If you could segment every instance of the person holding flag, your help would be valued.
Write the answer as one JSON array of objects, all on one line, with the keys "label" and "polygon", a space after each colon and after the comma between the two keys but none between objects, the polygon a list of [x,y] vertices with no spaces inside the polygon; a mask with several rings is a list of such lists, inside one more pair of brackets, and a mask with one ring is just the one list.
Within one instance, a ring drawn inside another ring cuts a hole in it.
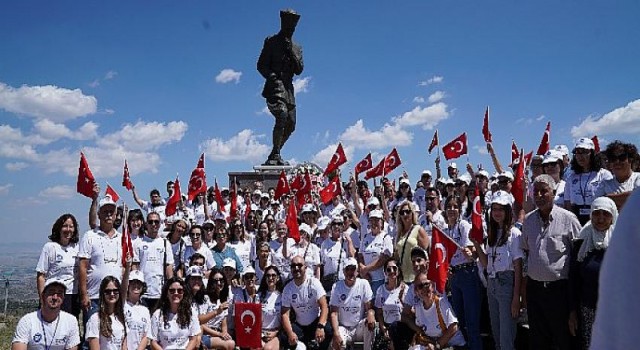
[{"label": "person holding flag", "polygon": [[487,243],[484,249],[481,241],[471,238],[482,266],[486,269],[488,276],[487,291],[489,310],[494,341],[499,345],[499,349],[504,350],[514,349],[517,327],[517,322],[520,312],[520,292],[522,280],[522,262],[524,254],[520,246],[521,232],[514,225],[515,221],[511,201],[508,193],[499,190],[493,194],[488,227],[488,236]]}]

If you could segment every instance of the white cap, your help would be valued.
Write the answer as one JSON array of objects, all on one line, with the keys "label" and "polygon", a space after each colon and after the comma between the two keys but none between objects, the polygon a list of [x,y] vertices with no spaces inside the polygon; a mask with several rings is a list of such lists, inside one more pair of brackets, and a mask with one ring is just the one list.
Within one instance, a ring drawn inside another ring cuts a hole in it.
[{"label": "white cap", "polygon": [[331,221],[331,219],[330,218],[326,216],[323,216],[319,218],[317,222],[317,229],[319,230],[323,230],[327,228]]},{"label": "white cap", "polygon": [[260,207],[256,204],[252,203],[250,207],[251,212],[252,211],[256,211],[260,210]]},{"label": "white cap", "polygon": [[342,268],[345,268],[351,266],[358,266],[357,260],[353,257],[350,257],[345,260],[344,267]]},{"label": "white cap", "polygon": [[199,266],[197,266],[193,265],[195,266],[190,266],[187,268],[186,275],[188,277],[203,277],[203,275],[202,268]]},{"label": "white cap", "polygon": [[411,185],[409,179],[405,178],[403,178],[399,181],[399,185],[401,185],[405,184],[409,186],[410,187]]},{"label": "white cap", "polygon": [[490,176],[489,174],[486,170],[482,169],[484,170],[478,170],[480,171],[476,172],[476,176],[483,176],[487,178],[487,180]]},{"label": "white cap", "polygon": [[247,266],[243,271],[243,276],[247,274],[254,274],[255,276],[256,272],[255,269],[251,266]]},{"label": "white cap", "polygon": [[454,186],[453,185],[455,184],[454,180],[449,178],[450,179],[446,179],[444,182],[445,186],[450,185]]},{"label": "white cap", "polygon": [[454,162],[450,162],[448,166],[448,167],[452,168],[457,169],[457,164]]},{"label": "white cap", "polygon": [[510,171],[506,171],[501,173],[498,175],[498,178],[503,177],[507,178],[511,181],[514,181],[514,177],[512,173]]},{"label": "white cap", "polygon": [[313,204],[309,203],[302,205],[301,213],[310,212],[315,212],[315,208]]},{"label": "white cap", "polygon": [[575,146],[576,150],[578,148],[591,150],[595,150],[595,146],[593,141],[590,139],[586,137],[582,137],[576,142]]},{"label": "white cap", "polygon": [[331,223],[343,223],[344,221],[342,215],[338,214],[331,216]]},{"label": "white cap", "polygon": [[555,162],[560,161],[564,158],[563,157],[562,153],[556,150],[549,150],[544,154],[544,158],[543,159],[542,164],[554,163]]},{"label": "white cap", "polygon": [[371,210],[368,217],[371,218],[377,218],[382,219],[383,217],[383,211],[379,209]]},{"label": "white cap", "polygon": [[46,280],[45,283],[43,290],[44,290],[48,289],[46,288],[54,284],[56,284],[62,286],[65,290],[66,292],[66,285],[65,285],[63,280],[54,277]]},{"label": "white cap", "polygon": [[376,205],[376,206],[380,205],[380,203],[377,197],[373,196],[367,201],[367,207],[372,205]]},{"label": "white cap", "polygon": [[510,205],[510,207],[513,203],[512,204],[512,199],[513,197],[508,192],[500,190],[499,190],[494,193],[493,194],[491,200],[491,204]]},{"label": "white cap", "polygon": [[129,279],[128,277],[129,282],[136,280],[140,281],[144,283],[145,282],[144,278],[144,274],[139,270],[131,270],[129,274]]},{"label": "white cap", "polygon": [[422,174],[421,174],[422,176],[427,175],[431,177],[432,175],[431,171],[429,170],[423,170]]},{"label": "white cap", "polygon": [[109,205],[116,206],[116,203],[115,203],[110,195],[107,195],[100,199],[98,209],[100,209],[104,206]]},{"label": "white cap", "polygon": [[307,234],[311,235],[313,233],[313,229],[307,224],[305,223],[303,223],[299,225],[299,230],[301,231],[305,231]]},{"label": "white cap", "polygon": [[275,200],[271,200],[270,203],[270,205],[278,205],[279,207],[280,203],[280,202]]},{"label": "white cap", "polygon": [[221,189],[221,193],[226,191],[229,192],[229,188],[225,187],[222,187]]},{"label": "white cap", "polygon": [[214,221],[217,220],[225,221],[226,224],[227,216],[225,213],[225,212],[219,211],[215,214]]},{"label": "white cap", "polygon": [[569,154],[569,150],[567,146],[563,144],[559,144],[559,145],[554,146],[554,150],[558,151],[559,152],[564,156],[568,156]]},{"label": "white cap", "polygon": [[231,258],[227,258],[223,260],[223,268],[226,267],[230,267],[234,269],[236,269],[236,261],[233,259]]},{"label": "white cap", "polygon": [[203,227],[207,225],[215,225],[213,220],[209,219],[208,219],[204,221],[202,225]]},{"label": "white cap", "polygon": [[471,182],[471,176],[467,173],[464,174],[460,176],[456,179],[456,182],[460,181],[465,183],[468,186]]},{"label": "white cap", "polygon": [[257,189],[253,191],[252,195],[255,196],[262,196],[262,192],[258,189]]},{"label": "white cap", "polygon": [[329,213],[329,216],[332,217],[335,215],[339,215],[341,214],[343,210],[348,209],[341,203],[340,203],[332,209]]},{"label": "white cap", "polygon": [[269,193],[265,192],[263,193],[261,193],[261,199],[270,199],[270,197]]},{"label": "white cap", "polygon": [[442,184],[446,184],[446,182],[447,180],[443,177],[440,178],[439,179],[438,177],[437,182]]}]

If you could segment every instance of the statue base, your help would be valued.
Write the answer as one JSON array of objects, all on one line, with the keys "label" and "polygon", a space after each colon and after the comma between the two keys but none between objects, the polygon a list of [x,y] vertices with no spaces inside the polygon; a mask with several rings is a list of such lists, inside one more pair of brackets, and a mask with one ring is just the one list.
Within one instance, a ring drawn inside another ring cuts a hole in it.
[{"label": "statue base", "polygon": [[238,187],[247,190],[253,191],[256,189],[255,182],[262,182],[262,191],[266,191],[271,187],[276,188],[281,173],[283,170],[286,174],[295,167],[291,165],[257,165],[253,167],[254,171],[236,172],[230,172],[228,173],[230,188],[232,188],[234,182],[237,183]]}]

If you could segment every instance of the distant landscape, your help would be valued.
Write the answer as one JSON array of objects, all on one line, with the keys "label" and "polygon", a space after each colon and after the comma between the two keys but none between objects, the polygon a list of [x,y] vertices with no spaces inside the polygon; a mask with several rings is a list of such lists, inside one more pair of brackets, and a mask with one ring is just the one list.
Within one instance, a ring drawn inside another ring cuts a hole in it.
[{"label": "distant landscape", "polygon": [[10,315],[23,314],[26,308],[33,310],[34,305],[37,305],[38,294],[37,294],[35,269],[39,256],[43,244],[33,243],[28,244],[24,243],[18,244],[7,244],[0,246],[0,276],[2,280],[0,283],[0,296],[2,299],[2,311],[4,311],[4,299],[7,282],[9,287],[7,313]]}]

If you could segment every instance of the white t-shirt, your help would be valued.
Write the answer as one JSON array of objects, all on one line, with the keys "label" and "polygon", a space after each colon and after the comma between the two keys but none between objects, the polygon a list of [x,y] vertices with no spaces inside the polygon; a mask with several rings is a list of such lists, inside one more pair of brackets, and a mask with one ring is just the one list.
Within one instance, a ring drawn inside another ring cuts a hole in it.
[{"label": "white t-shirt", "polygon": [[421,300],[419,296],[415,293],[415,284],[411,284],[407,289],[402,301],[404,305],[410,307],[414,308],[419,304],[421,303]]},{"label": "white t-shirt", "polygon": [[554,198],[554,202],[555,204],[563,207],[564,206],[565,196],[565,182],[564,180],[560,180],[556,185],[556,189],[555,190],[556,192]]},{"label": "white t-shirt", "polygon": [[135,305],[127,301],[124,306],[124,311],[127,334],[127,345],[128,349],[134,350],[138,349],[143,337],[148,336],[150,329],[150,314],[148,308],[140,304]]},{"label": "white t-shirt", "polygon": [[64,247],[55,242],[47,242],[42,249],[36,268],[36,271],[44,274],[45,279],[55,278],[62,281],[66,287],[66,294],[78,294],[78,287],[77,283],[78,279],[78,244],[71,243]]},{"label": "white t-shirt", "polygon": [[[380,232],[379,234],[375,235],[368,233],[365,235],[360,245],[359,253],[363,256],[365,265],[368,265],[380,257],[381,255],[392,256],[393,252],[393,244],[391,236],[390,236],[384,232]],[[377,281],[384,280],[384,276],[383,265],[377,269],[369,272],[372,281]]]},{"label": "white t-shirt", "polygon": [[[193,303],[193,309],[197,316],[203,315],[209,313],[214,312],[220,307],[221,303],[219,300],[214,303],[213,304],[207,295],[205,295],[203,304],[199,304]],[[228,309],[223,311],[223,312],[209,320],[206,325],[211,328],[220,328],[222,322],[224,318],[228,317]]]},{"label": "white t-shirt", "polygon": [[[472,226],[469,222],[465,221],[460,221],[450,229],[447,227],[445,227],[445,233],[461,246],[464,247],[468,247],[473,245],[469,238],[469,233]],[[451,260],[450,266],[456,266],[465,263],[471,262],[464,254],[460,249],[456,249],[456,251]]]},{"label": "white t-shirt", "polygon": [[443,211],[439,210],[437,212],[433,213],[432,218],[432,222],[428,222],[426,214],[422,214],[418,219],[418,224],[424,228],[429,238],[431,238],[433,225],[435,222],[435,225],[441,228],[444,228],[448,225],[443,215]]},{"label": "white t-shirt", "polygon": [[[158,237],[154,239],[147,236],[146,235],[134,249],[134,256],[133,261],[140,264],[140,269],[143,273],[147,289],[145,293],[145,298],[160,298],[164,275],[163,267],[165,252],[170,244],[162,238]],[[166,258],[166,264],[170,266],[174,264],[173,258],[173,254],[167,251]]]},{"label": "white t-shirt", "polygon": [[272,291],[267,291],[265,298],[262,302],[262,330],[277,330],[281,328],[281,318],[282,296],[278,291],[270,292]]},{"label": "white t-shirt", "polygon": [[197,313],[192,309],[192,314],[191,321],[186,328],[181,328],[177,322],[177,314],[169,313],[167,322],[165,322],[161,309],[157,309],[154,313],[151,319],[151,331],[149,337],[151,340],[155,340],[163,349],[185,349],[189,342],[189,338],[201,334],[201,328],[197,317]]},{"label": "white t-shirt", "polygon": [[286,242],[287,242],[287,257],[283,256],[283,244],[276,240],[268,241],[272,252],[271,256],[273,265],[277,267],[281,274],[281,279],[284,281],[288,279],[290,275],[290,257],[291,247],[296,243],[292,238],[288,238]]},{"label": "white t-shirt", "polygon": [[61,310],[57,319],[50,323],[44,321],[39,310],[27,314],[22,317],[18,323],[11,343],[18,343],[27,344],[27,350],[62,350],[69,349],[80,344],[78,322],[74,316]]},{"label": "white t-shirt", "polygon": [[292,308],[296,316],[297,323],[303,326],[306,326],[312,323],[320,314],[319,300],[326,295],[325,291],[320,281],[313,277],[311,278],[307,277],[303,283],[299,286],[292,280],[285,286],[282,297],[282,306],[288,308]]},{"label": "white t-shirt", "polygon": [[182,256],[184,252],[188,246],[187,242],[184,237],[178,240],[175,244],[173,244],[167,239],[168,243],[172,245],[171,246],[172,253],[173,257],[173,267],[175,271],[179,266],[182,260]]},{"label": "white t-shirt", "polygon": [[99,296],[99,289],[101,281],[107,276],[111,276],[116,277],[119,281],[122,277],[122,256],[121,235],[117,230],[111,238],[98,228],[88,231],[84,234],[80,243],[78,258],[89,259],[89,266],[87,270],[87,293],[91,299],[97,299]]},{"label": "white t-shirt", "polygon": [[404,289],[404,295],[401,297],[405,297],[408,288],[406,285],[398,286],[390,292],[384,284],[377,289],[375,300],[375,308],[382,309],[384,322],[390,324],[397,321],[400,321],[403,307],[402,302],[400,299],[400,293],[401,289]]},{"label": "white t-shirt", "polygon": [[156,206],[152,206],[151,203],[146,201],[142,200],[141,210],[144,211],[144,215],[145,219],[147,217],[149,213],[154,212],[159,214],[161,223],[165,223],[164,222],[166,218],[165,209],[166,211],[166,206],[167,205],[163,204]]},{"label": "white t-shirt", "polygon": [[[488,262],[487,265],[487,272],[490,277],[495,277],[495,273],[505,271],[514,271],[513,261],[523,258],[524,254],[520,246],[521,231],[512,226],[509,238],[502,246],[492,247],[487,245],[486,252]],[[498,236],[501,237],[501,230],[498,230]]]},{"label": "white t-shirt", "polygon": [[621,183],[614,176],[610,179],[602,181],[599,185],[595,191],[595,197],[604,196],[610,194],[617,194],[626,192],[630,192],[636,188],[640,187],[640,172],[633,172],[629,178],[625,182]]},{"label": "white t-shirt", "polygon": [[356,278],[354,285],[349,288],[344,280],[340,281],[333,285],[330,300],[330,305],[338,308],[338,316],[339,324],[347,328],[353,328],[363,319],[365,308],[365,303],[372,301],[373,295],[369,282],[361,278]]},{"label": "white t-shirt", "polygon": [[108,338],[105,337],[100,334],[100,324],[99,313],[95,312],[89,319],[86,326],[85,338],[88,340],[92,338],[99,338],[100,350],[120,350],[125,340],[125,330],[124,326],[114,315],[110,315],[112,332],[112,336]]},{"label": "white t-shirt", "polygon": [[565,191],[564,189],[565,197],[565,201],[569,201],[571,204],[580,205],[590,205],[595,198],[594,192],[603,180],[611,179],[612,177],[611,173],[607,170],[603,168],[598,171],[577,174],[573,172],[568,173],[566,176]]},{"label": "white t-shirt", "polygon": [[205,265],[207,270],[211,270],[215,265],[215,261],[211,251],[203,242],[198,250],[194,249],[192,245],[190,245],[185,247],[181,258],[181,261],[185,268],[189,266],[189,261],[192,255],[198,253],[205,257]]},{"label": "white t-shirt", "polygon": [[307,247],[301,247],[300,245],[296,244],[290,248],[290,257],[299,256],[303,256],[305,261],[306,269],[306,273],[307,277],[311,277],[315,276],[315,267],[320,265],[320,251],[317,245],[313,243],[308,243]]},{"label": "white t-shirt", "polygon": [[[326,239],[322,244],[320,251],[321,262],[324,266],[324,276],[338,272],[338,279],[343,281],[344,277],[343,270],[344,264],[347,258],[347,254],[346,250],[347,242],[341,239],[334,241],[331,239]],[[342,240],[342,249],[340,244]]]},{"label": "white t-shirt", "polygon": [[[443,332],[439,323],[435,301],[429,309],[425,310],[422,301],[416,306],[416,325],[424,330],[426,336],[438,338],[442,336]],[[447,328],[452,324],[458,322],[458,321],[453,312],[451,307],[445,298],[441,298],[439,303],[440,309],[444,323]],[[452,346],[460,346],[465,345],[465,340],[460,330],[458,330],[450,340],[447,345]]]},{"label": "white t-shirt", "polygon": [[251,257],[250,259],[251,253],[252,243],[250,237],[246,237],[245,241],[238,241],[234,243],[230,242],[226,244],[234,249],[236,254],[242,263],[243,267],[243,272],[247,267],[251,266]]}]

